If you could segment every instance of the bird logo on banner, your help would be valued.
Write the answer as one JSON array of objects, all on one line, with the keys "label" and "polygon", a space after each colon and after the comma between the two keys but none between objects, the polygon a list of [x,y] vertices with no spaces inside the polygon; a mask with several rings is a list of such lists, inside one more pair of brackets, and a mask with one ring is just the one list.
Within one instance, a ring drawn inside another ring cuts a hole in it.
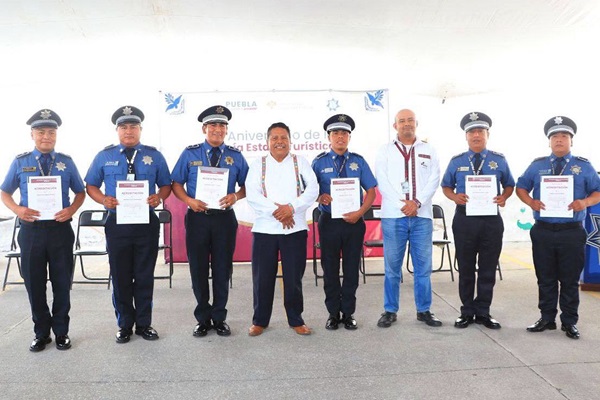
[{"label": "bird logo on banner", "polygon": [[182,114],[184,111],[184,102],[183,95],[180,95],[177,97],[170,93],[165,93],[165,100],[167,104],[167,108],[166,108],[165,112],[173,115]]},{"label": "bird logo on banner", "polygon": [[384,97],[384,90],[378,90],[374,92],[366,92],[365,101],[365,109],[368,111],[379,111],[385,108],[382,102]]}]

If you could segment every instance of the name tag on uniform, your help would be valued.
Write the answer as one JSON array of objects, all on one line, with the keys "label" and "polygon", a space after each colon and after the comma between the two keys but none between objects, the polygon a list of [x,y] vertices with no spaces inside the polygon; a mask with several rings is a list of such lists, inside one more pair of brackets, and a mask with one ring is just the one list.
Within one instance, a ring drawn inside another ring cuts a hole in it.
[{"label": "name tag on uniform", "polygon": [[465,166],[461,167],[458,167],[457,171],[460,172],[467,172],[471,169],[470,168],[469,166]]},{"label": "name tag on uniform", "polygon": [[118,166],[119,162],[120,161],[106,161],[105,166]]},{"label": "name tag on uniform", "polygon": [[323,173],[330,173],[334,171],[333,168],[334,167],[329,167],[324,169],[323,168]]},{"label": "name tag on uniform", "polygon": [[406,182],[402,182],[401,186],[403,195],[404,194],[406,194],[410,193],[409,184],[409,183],[405,181]]},{"label": "name tag on uniform", "polygon": [[34,166],[30,167],[24,167],[22,168],[22,172],[34,172],[36,171],[36,167]]}]

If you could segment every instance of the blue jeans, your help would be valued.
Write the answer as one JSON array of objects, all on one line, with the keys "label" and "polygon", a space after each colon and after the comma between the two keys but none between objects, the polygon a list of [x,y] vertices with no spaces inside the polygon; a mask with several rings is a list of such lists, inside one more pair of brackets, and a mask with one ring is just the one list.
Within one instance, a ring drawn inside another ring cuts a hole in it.
[{"label": "blue jeans", "polygon": [[433,223],[431,219],[418,217],[404,217],[402,218],[382,218],[381,223],[383,234],[385,275],[384,284],[384,309],[388,312],[398,312],[399,308],[400,283],[402,275],[402,268],[407,242],[410,242],[410,253],[414,269],[414,294],[417,313],[430,310],[432,299],[431,287],[432,255],[432,239]]}]

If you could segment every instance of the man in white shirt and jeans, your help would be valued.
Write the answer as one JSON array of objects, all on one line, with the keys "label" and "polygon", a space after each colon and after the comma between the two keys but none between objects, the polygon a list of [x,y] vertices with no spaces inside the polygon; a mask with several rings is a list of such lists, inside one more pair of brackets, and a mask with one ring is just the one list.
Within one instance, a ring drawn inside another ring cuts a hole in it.
[{"label": "man in white shirt and jeans", "polygon": [[269,154],[258,159],[251,165],[246,181],[246,194],[249,205],[254,209],[256,216],[252,230],[253,234],[252,260],[254,316],[249,332],[250,336],[259,336],[269,324],[271,318],[279,254],[281,256],[284,290],[284,304],[289,324],[298,335],[311,335],[311,329],[306,326],[302,317],[303,307],[302,280],[306,266],[307,249],[306,248],[308,228],[305,215],[307,210],[313,205],[318,195],[319,189],[316,177],[309,162],[305,158],[290,153],[291,140],[289,127],[282,122],[271,124],[267,132],[267,139]]},{"label": "man in white shirt and jeans", "polygon": [[376,325],[385,328],[390,327],[397,319],[397,313],[399,309],[399,294],[403,260],[407,243],[410,243],[410,254],[414,268],[414,294],[418,320],[436,328],[443,324],[430,311],[432,299],[431,285],[433,216],[432,199],[440,181],[440,170],[438,157],[432,146],[416,137],[417,120],[413,111],[404,108],[398,112],[395,118],[394,128],[397,132],[396,140],[380,148],[376,162],[376,176],[379,189],[382,195],[381,220],[383,235],[385,275],[384,284],[384,312]]}]

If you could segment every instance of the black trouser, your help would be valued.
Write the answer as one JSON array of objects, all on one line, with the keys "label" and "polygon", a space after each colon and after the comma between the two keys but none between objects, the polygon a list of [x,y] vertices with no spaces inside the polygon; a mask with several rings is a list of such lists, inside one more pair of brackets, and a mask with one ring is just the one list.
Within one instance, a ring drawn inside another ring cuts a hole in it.
[{"label": "black trouser", "polygon": [[131,329],[135,323],[137,328],[141,329],[151,326],[152,318],[152,305],[154,282],[154,273],[158,252],[158,245],[160,224],[155,212],[151,210],[149,224],[116,224],[116,217],[115,213],[110,213],[105,226],[105,230],[111,275],[113,284],[113,303],[119,328]]},{"label": "black trouser", "polygon": [[[455,252],[459,268],[459,295],[462,303],[461,310],[461,315],[476,315],[485,316],[489,314],[493,296],[493,290],[495,283],[497,266],[502,247],[502,241],[504,228],[503,221],[500,215],[492,216],[466,216],[464,207],[457,207],[454,217],[452,226],[455,244]],[[475,297],[475,286],[478,290]]]},{"label": "black trouser", "polygon": [[584,266],[585,254],[586,232],[581,223],[550,224],[537,221],[530,232],[535,270],[538,282],[539,296],[539,307],[543,320],[554,321],[557,313],[557,301],[560,305],[561,313],[560,318],[563,324],[572,325],[578,323],[579,289],[579,278]]},{"label": "black trouser", "polygon": [[[233,210],[214,211],[210,214],[188,210],[185,220],[187,252],[193,291],[197,302],[194,312],[194,316],[198,322],[211,321],[225,321],[227,316],[227,305],[229,290],[229,280],[232,268],[233,255],[235,248],[238,223]],[[213,301],[210,305],[209,274],[209,267],[212,272]]]},{"label": "black trouser", "polygon": [[[62,223],[55,221],[39,221],[32,223],[22,221],[18,236],[18,241],[21,252],[21,268],[31,307],[35,336],[41,338],[49,336],[51,328],[56,336],[67,335],[69,331],[70,291],[71,278],[73,270],[73,253],[74,235],[70,220]],[[53,294],[52,312],[50,312],[47,302],[46,292],[48,272],[52,286]]]},{"label": "black trouser", "polygon": [[253,233],[252,261],[253,289],[253,304],[254,308],[253,325],[268,327],[272,312],[279,254],[281,258],[284,292],[284,305],[289,325],[293,327],[305,325],[302,318],[303,306],[302,279],[306,268],[306,255],[307,231],[304,230],[287,235],[274,235],[259,233]]},{"label": "black trouser", "polygon": [[[321,263],[323,271],[325,298],[325,305],[330,315],[338,315],[340,312],[348,316],[354,314],[356,307],[356,292],[359,282],[359,269],[361,257],[361,253],[366,227],[362,218],[354,224],[347,223],[342,219],[332,219],[331,214],[323,212],[320,216],[318,223],[320,248],[321,252]],[[343,283],[340,285],[340,255],[342,259]]]}]

